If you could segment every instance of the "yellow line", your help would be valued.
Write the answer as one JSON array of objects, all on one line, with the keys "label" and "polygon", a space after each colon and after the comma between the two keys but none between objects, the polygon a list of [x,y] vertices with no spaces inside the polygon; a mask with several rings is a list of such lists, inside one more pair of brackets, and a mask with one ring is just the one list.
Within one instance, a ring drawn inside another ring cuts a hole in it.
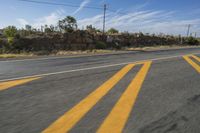
[{"label": "yellow line", "polygon": [[198,61],[199,62],[200,62],[200,58],[196,56],[192,55],[190,56],[192,57]]},{"label": "yellow line", "polygon": [[58,119],[56,121],[43,131],[43,133],[65,133],[69,131],[92,107],[104,96],[123,78],[134,66],[134,64],[130,64],[126,66],[118,72],[116,74],[103,84],[94,91],[87,96],[86,98],[81,101],[71,109]]},{"label": "yellow line", "polygon": [[36,77],[32,78],[22,79],[12,81],[0,82],[0,91],[8,89],[15,86],[27,83],[32,81],[35,80],[39,79],[41,77]]},{"label": "yellow line", "polygon": [[200,73],[200,66],[194,62],[188,57],[190,56],[183,56],[183,57],[195,70]]},{"label": "yellow line", "polygon": [[122,95],[116,104],[102,124],[98,130],[97,133],[121,133],[125,125],[136,100],[138,94],[145,78],[150,67],[152,62],[150,60],[149,62],[145,62],[143,66],[136,76],[131,82],[128,87]]}]

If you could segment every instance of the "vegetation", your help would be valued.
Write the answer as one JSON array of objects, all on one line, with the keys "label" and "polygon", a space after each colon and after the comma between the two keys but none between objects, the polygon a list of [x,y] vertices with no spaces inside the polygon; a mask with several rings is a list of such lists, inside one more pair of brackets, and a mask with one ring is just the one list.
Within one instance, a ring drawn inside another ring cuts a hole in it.
[{"label": "vegetation", "polygon": [[199,43],[199,40],[198,40],[193,37],[189,37],[187,40],[187,43],[190,45],[199,45],[200,41]]},{"label": "vegetation", "polygon": [[14,26],[9,26],[4,29],[4,33],[6,37],[15,37],[17,33],[17,28]]},{"label": "vegetation", "polygon": [[58,25],[45,25],[41,26],[38,30],[30,25],[26,25],[24,29],[18,29],[14,26],[9,26],[3,29],[3,35],[0,34],[0,53],[28,53],[33,52],[41,54],[46,54],[51,53],[56,51],[77,50],[82,50],[105,49],[117,49],[139,47],[146,47],[162,45],[162,46],[179,45],[200,45],[199,41],[195,38],[191,37],[187,38],[188,37],[174,36],[166,35],[162,34],[158,35],[146,33],[147,34],[139,33],[130,33],[126,32],[120,33],[116,28],[111,28],[107,31],[105,35],[98,29],[91,25],[86,26],[86,28],[82,30],[78,29],[77,22],[75,18],[70,16],[68,16],[63,19],[58,21]]},{"label": "vegetation", "polygon": [[106,49],[107,48],[106,43],[105,43],[101,41],[97,41],[95,47],[97,49]]},{"label": "vegetation", "polygon": [[97,29],[91,25],[87,25],[86,28],[87,31],[91,33],[100,33],[102,32],[98,29]]},{"label": "vegetation", "polygon": [[107,32],[109,34],[118,34],[120,32],[118,30],[114,28],[110,28]]},{"label": "vegetation", "polygon": [[60,31],[65,32],[74,32],[72,31],[77,30],[77,22],[75,18],[71,16],[68,16],[62,20],[59,20],[58,24]]},{"label": "vegetation", "polygon": [[8,42],[8,44],[12,45],[14,42],[14,37],[16,37],[17,33],[17,28],[14,26],[9,26],[4,29],[4,33],[7,38]]}]

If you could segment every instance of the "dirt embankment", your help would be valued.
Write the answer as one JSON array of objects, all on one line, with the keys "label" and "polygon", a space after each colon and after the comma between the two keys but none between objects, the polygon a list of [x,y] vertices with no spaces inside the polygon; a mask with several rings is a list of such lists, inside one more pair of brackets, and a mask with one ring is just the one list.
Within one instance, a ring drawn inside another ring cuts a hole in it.
[{"label": "dirt embankment", "polygon": [[105,49],[120,49],[129,48],[144,47],[161,46],[182,45],[186,45],[187,43],[187,39],[179,36],[178,37],[170,36],[165,36],[145,35],[141,33],[137,34],[138,33],[132,34],[126,34],[108,35],[104,36],[100,34],[93,34],[86,31],[75,31],[77,32],[61,34],[62,33],[41,33],[33,34],[21,37],[15,38],[12,44],[8,44],[6,38],[0,38],[0,52],[3,53],[7,52],[8,53],[31,52],[45,51],[49,52],[62,51],[62,50],[67,51],[82,50]]}]

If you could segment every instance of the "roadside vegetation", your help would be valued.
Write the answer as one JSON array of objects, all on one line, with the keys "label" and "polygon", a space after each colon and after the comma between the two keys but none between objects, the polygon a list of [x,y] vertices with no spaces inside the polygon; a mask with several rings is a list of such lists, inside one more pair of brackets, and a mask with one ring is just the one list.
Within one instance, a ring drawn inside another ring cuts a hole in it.
[{"label": "roadside vegetation", "polygon": [[65,19],[59,20],[56,26],[52,25],[45,25],[38,29],[35,28],[30,25],[26,25],[25,28],[18,29],[14,26],[9,26],[0,31],[0,54],[15,54],[28,53],[41,55],[46,54],[58,53],[60,51],[95,51],[95,49],[114,50],[128,49],[142,47],[168,46],[176,45],[177,46],[183,46],[190,45],[188,46],[200,45],[199,40],[193,37],[185,37],[168,35],[160,34],[158,35],[146,33],[137,33],[121,32],[114,28],[109,29],[104,35],[101,30],[96,28],[91,25],[86,26],[85,29],[79,29],[75,18],[68,15]]}]

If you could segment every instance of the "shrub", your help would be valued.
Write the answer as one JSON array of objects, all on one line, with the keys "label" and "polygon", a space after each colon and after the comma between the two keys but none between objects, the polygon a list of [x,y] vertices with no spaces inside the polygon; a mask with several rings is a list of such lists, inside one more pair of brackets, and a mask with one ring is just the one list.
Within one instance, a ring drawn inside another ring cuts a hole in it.
[{"label": "shrub", "polygon": [[97,41],[95,45],[95,48],[98,49],[106,49],[106,43],[105,43],[101,41]]},{"label": "shrub", "polygon": [[198,40],[192,37],[190,37],[187,39],[187,43],[190,45],[199,45],[200,43]]},{"label": "shrub", "polygon": [[8,37],[7,40],[8,38],[8,42],[11,46],[14,42],[14,37]]},{"label": "shrub", "polygon": [[6,40],[2,38],[0,38],[0,53],[7,53],[5,52],[9,51],[10,47]]},{"label": "shrub", "polygon": [[3,41],[0,37],[0,53],[4,52],[3,51]]},{"label": "shrub", "polygon": [[109,34],[116,34],[120,32],[118,30],[114,28],[110,28],[107,32]]},{"label": "shrub", "polygon": [[15,26],[9,26],[4,29],[4,33],[6,36],[7,37],[15,37],[17,33],[17,30]]},{"label": "shrub", "polygon": [[118,50],[122,49],[122,45],[120,43],[116,42],[115,44],[115,48]]}]

